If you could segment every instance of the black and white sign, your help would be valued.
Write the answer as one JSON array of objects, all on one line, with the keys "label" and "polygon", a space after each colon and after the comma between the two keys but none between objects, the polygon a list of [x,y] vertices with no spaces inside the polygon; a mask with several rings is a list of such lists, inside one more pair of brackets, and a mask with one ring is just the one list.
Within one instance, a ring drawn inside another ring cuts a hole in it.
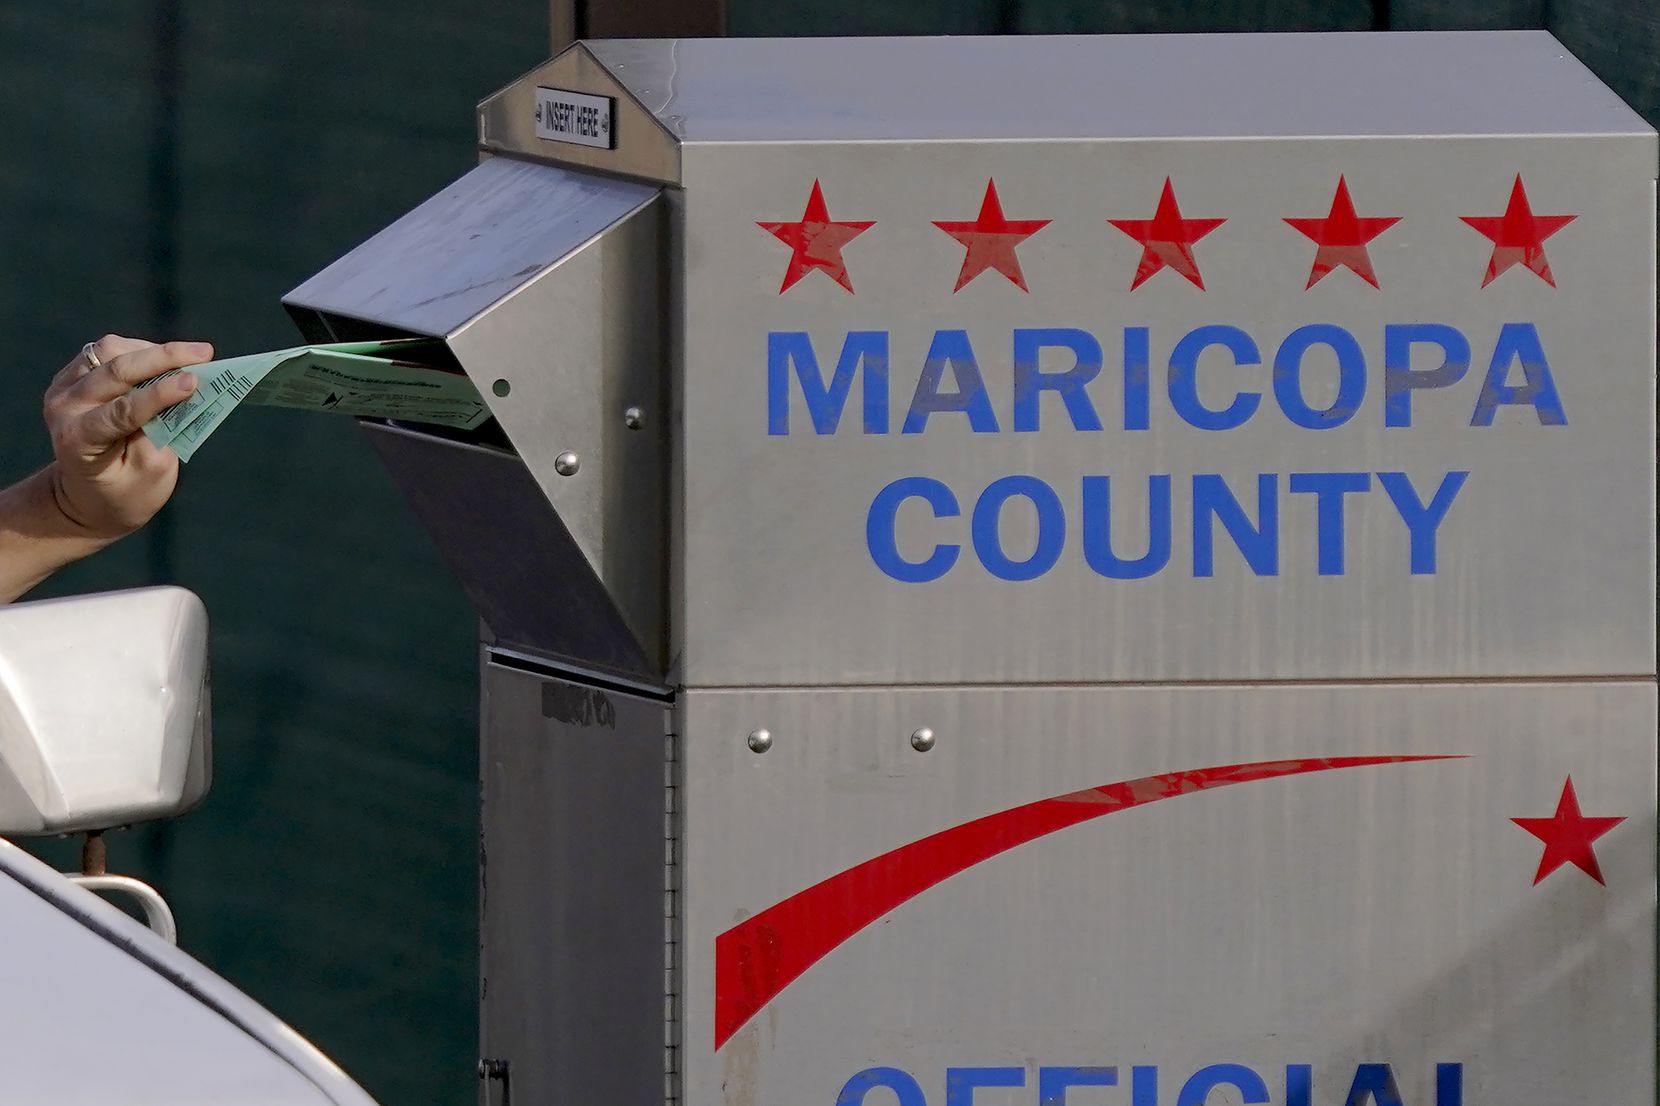
[{"label": "black and white sign", "polygon": [[615,148],[613,117],[614,98],[605,97],[543,87],[536,88],[535,127],[538,138],[606,149]]}]

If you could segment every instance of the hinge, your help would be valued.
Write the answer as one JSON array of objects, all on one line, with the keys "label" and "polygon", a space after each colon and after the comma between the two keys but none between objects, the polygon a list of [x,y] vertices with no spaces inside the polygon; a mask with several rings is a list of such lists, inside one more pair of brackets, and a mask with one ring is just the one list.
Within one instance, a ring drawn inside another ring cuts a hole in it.
[{"label": "hinge", "polygon": [[679,990],[680,968],[679,943],[679,876],[680,872],[679,833],[680,770],[674,710],[665,709],[664,780],[664,1003],[663,1014],[664,1036],[664,1099],[666,1106],[676,1106],[680,1100],[679,1039]]},{"label": "hinge", "polygon": [[[492,1058],[482,1058],[478,1064],[478,1073],[480,1081],[479,1106],[511,1106],[510,1062],[506,1059]],[[499,1095],[495,1093],[499,1086]]]}]

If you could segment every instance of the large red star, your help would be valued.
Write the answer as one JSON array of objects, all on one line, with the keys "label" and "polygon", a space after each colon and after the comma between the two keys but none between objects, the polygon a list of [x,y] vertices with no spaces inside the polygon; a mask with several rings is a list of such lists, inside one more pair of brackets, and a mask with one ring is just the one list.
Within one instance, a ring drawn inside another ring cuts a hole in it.
[{"label": "large red star", "polygon": [[1225,219],[1183,219],[1170,181],[1167,177],[1154,217],[1150,220],[1108,220],[1112,224],[1143,245],[1143,253],[1131,288],[1132,292],[1159,270],[1168,267],[1179,273],[1200,289],[1204,287],[1191,247],[1206,235],[1224,223]]},{"label": "large red star", "polygon": [[1593,842],[1623,821],[1625,817],[1589,817],[1581,814],[1571,776],[1565,782],[1555,814],[1551,817],[1513,818],[1513,822],[1544,842],[1544,852],[1534,881],[1535,885],[1565,863],[1571,863],[1600,883],[1605,883],[1592,846]]},{"label": "large red star", "polygon": [[1531,208],[1519,173],[1515,179],[1506,211],[1503,215],[1490,217],[1461,217],[1463,221],[1490,239],[1494,246],[1482,287],[1486,287],[1499,275],[1519,263],[1555,288],[1554,280],[1544,252],[1544,241],[1577,217],[1573,215],[1535,215]]},{"label": "large red star", "polygon": [[801,220],[789,222],[760,222],[756,223],[792,248],[793,252],[780,288],[780,295],[815,269],[825,273],[851,293],[853,289],[841,251],[847,243],[874,225],[873,221],[834,221],[830,219],[820,183],[815,179]]},{"label": "large red star", "polygon": [[1286,222],[1315,243],[1318,247],[1306,288],[1310,288],[1339,265],[1348,268],[1375,288],[1379,287],[1366,244],[1399,221],[1399,217],[1357,217],[1345,179],[1341,174],[1328,216],[1324,218],[1286,218]]},{"label": "large red star", "polygon": [[967,248],[953,292],[959,291],[984,271],[995,269],[1024,291],[1028,290],[1016,253],[1018,245],[1049,224],[1050,220],[1009,220],[1005,218],[993,180],[989,180],[978,216],[974,221],[935,221],[934,225]]}]

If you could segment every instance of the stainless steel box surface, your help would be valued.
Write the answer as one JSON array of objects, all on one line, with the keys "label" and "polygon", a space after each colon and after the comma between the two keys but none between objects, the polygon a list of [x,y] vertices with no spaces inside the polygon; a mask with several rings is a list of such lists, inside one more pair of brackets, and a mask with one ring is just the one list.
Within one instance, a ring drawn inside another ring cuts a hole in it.
[{"label": "stainless steel box surface", "polygon": [[[673,641],[687,685],[1626,675],[1653,672],[1653,591],[1654,133],[1546,33],[611,42],[578,46],[482,105],[484,148],[677,184],[673,253],[681,431]],[[612,95],[620,106],[615,150],[601,152],[529,136],[535,87],[564,86]]]},{"label": "stainless steel box surface", "polygon": [[644,1103],[658,1099],[663,1087],[664,913],[663,909],[665,704],[527,669],[486,653],[481,668],[481,833],[479,845],[480,1056],[505,1062],[504,1087],[495,1101],[524,1104],[577,1102]]},{"label": "stainless steel box surface", "polygon": [[[1655,1075],[1655,133],[1546,33],[1478,34],[583,42],[480,104],[480,167],[293,294],[302,321],[439,334],[486,395],[507,442],[452,442],[393,427],[375,438],[488,620],[486,741],[487,963],[511,983],[487,1004],[488,1039],[522,1055],[562,1034],[557,1066],[531,1061],[520,1093],[648,1094],[638,1068],[662,1029],[664,1097],[693,1106],[1220,1106],[1444,1106],[1652,1101]],[[620,695],[639,734],[617,757],[535,712],[541,685]],[[646,864],[651,731],[663,708],[672,717],[661,864]],[[548,875],[603,885],[627,954],[606,947]],[[628,997],[583,1009],[598,966],[613,964]],[[605,1026],[621,1026],[632,1077],[606,1069]],[[663,933],[661,996],[638,963]],[[501,486],[454,512],[445,505],[481,479]],[[581,106],[583,123],[542,118],[548,104]]]},{"label": "stainless steel box surface", "polygon": [[[684,597],[678,639],[691,685],[1381,678],[1636,674],[1653,671],[1653,302],[1654,137],[1534,137],[769,144],[685,147]],[[854,293],[813,269],[781,293],[792,251],[753,223],[797,219],[816,186],[836,219],[871,224],[839,249]],[[975,219],[991,181],[1008,219],[1050,221],[1009,253],[1030,291],[990,268],[956,291],[968,251],[934,223]],[[1398,219],[1366,247],[1378,287],[1341,265],[1306,288],[1321,249],[1285,220],[1328,216],[1341,180],[1363,219]],[[1502,215],[1520,182],[1538,212],[1575,217],[1543,244],[1554,286],[1520,263],[1483,282],[1498,246],[1462,219]],[[1167,264],[1132,291],[1145,248],[1111,221],[1153,221],[1168,180],[1188,231],[1216,223],[1188,248],[1202,289]],[[844,403],[820,400],[818,426],[798,376],[824,389],[853,349],[865,354]],[[1484,409],[1483,392],[1547,386],[1555,395]],[[1082,371],[1075,411],[1037,376]],[[1443,387],[1404,388],[1407,372],[1452,377]],[[1421,512],[1448,495],[1438,523]]]},{"label": "stainless steel box surface", "polygon": [[[732,42],[606,49],[681,122],[684,528],[677,638],[688,685],[1275,679],[1638,674],[1654,668],[1653,570],[1654,133],[1544,34],[793,43],[765,52],[776,89],[746,101],[752,51]],[[1236,502],[1250,557],[1220,524]],[[1317,94],[1293,74],[1339,71]],[[1443,489],[1451,500],[1433,526],[1421,512]],[[1083,377],[1068,396],[1048,374]]]},{"label": "stainless steel box surface", "polygon": [[[748,1106],[790,1102],[872,1106],[1052,1102],[1039,1092],[1063,1068],[1112,1069],[1113,1088],[1073,1090],[1065,1102],[1156,1106],[1265,1102],[1281,1105],[1646,1102],[1653,1100],[1655,687],[1632,682],[690,692],[682,708],[683,1101]],[[1235,1065],[1264,1082],[1268,1097],[1247,1095],[1248,1076],[1207,1098],[1187,1086],[1214,1065]],[[1387,1064],[1400,1097],[1348,1097],[1367,1065]],[[1564,846],[1568,835],[1598,834],[1567,863],[1517,818]],[[764,756],[748,751],[742,736],[760,724],[774,736]],[[1440,1065],[1459,1065],[1459,1092],[1435,1090]],[[1570,780],[1577,811],[1597,820],[1588,829],[1559,809]],[[1312,1068],[1312,1099],[1287,1090],[1303,1066]],[[907,736],[924,725],[936,734],[932,750],[915,751]],[[1002,1089],[963,1089],[999,1070]]]}]

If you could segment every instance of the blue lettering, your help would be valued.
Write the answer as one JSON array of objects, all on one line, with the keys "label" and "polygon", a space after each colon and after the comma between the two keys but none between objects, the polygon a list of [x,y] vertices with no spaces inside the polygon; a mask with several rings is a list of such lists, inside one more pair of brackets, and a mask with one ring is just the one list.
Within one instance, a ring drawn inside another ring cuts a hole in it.
[{"label": "blue lettering", "polygon": [[1123,336],[1124,364],[1124,406],[1123,429],[1128,430],[1148,430],[1150,409],[1149,383],[1150,345],[1148,327],[1126,327]]},{"label": "blue lettering", "polygon": [[1383,472],[1378,474],[1379,481],[1395,506],[1410,535],[1411,574],[1434,574],[1436,570],[1436,540],[1438,528],[1468,476],[1469,471],[1451,471],[1446,474],[1427,507],[1423,504],[1410,479],[1404,472]]},{"label": "blue lettering", "polygon": [[863,1106],[867,1095],[873,1089],[884,1088],[893,1092],[897,1106],[927,1106],[925,1095],[917,1081],[908,1073],[900,1069],[888,1067],[866,1069],[853,1075],[842,1088],[836,1099],[836,1106]]},{"label": "blue lettering", "polygon": [[1220,430],[1235,428],[1248,420],[1260,404],[1260,394],[1252,392],[1239,391],[1229,406],[1220,410],[1212,410],[1202,405],[1198,397],[1197,370],[1200,355],[1210,346],[1220,346],[1230,351],[1237,367],[1261,364],[1261,357],[1253,340],[1243,331],[1233,326],[1211,325],[1196,328],[1179,341],[1171,354],[1167,383],[1170,400],[1178,415],[1191,425],[1201,429]]},{"label": "blue lettering", "polygon": [[1105,1087],[1117,1085],[1116,1067],[1059,1067],[1043,1066],[1038,1069],[1038,1106],[1067,1106],[1066,1091],[1074,1087]]},{"label": "blue lettering", "polygon": [[1265,1083],[1255,1071],[1240,1064],[1224,1063],[1204,1067],[1187,1080],[1177,1097],[1176,1106],[1204,1106],[1212,1090],[1221,1086],[1229,1086],[1239,1090],[1241,1102],[1250,1106],[1269,1102],[1269,1093]]},{"label": "blue lettering", "polygon": [[[856,383],[862,388],[862,428],[865,435],[890,433],[890,333],[860,329],[845,334],[833,371],[825,372],[808,331],[774,331],[767,335],[767,432],[771,437],[791,434],[792,391],[798,389],[816,435],[836,434]],[[1275,350],[1270,378],[1275,401],[1292,425],[1324,430],[1351,422],[1363,404],[1368,386],[1366,354],[1353,334],[1336,324],[1309,324],[1293,330]],[[1019,433],[1040,433],[1045,391],[1058,395],[1074,431],[1099,432],[1104,425],[1089,388],[1104,369],[1101,342],[1081,327],[1013,328],[1012,335],[1012,414],[1008,428]],[[1383,326],[1383,425],[1391,429],[1414,426],[1414,393],[1452,388],[1470,373],[1472,344],[1457,327],[1440,323],[1393,323]],[[1199,368],[1212,346],[1225,351],[1211,366],[1218,370],[1262,365],[1262,353],[1250,334],[1232,325],[1202,325],[1181,336],[1170,353],[1167,380],[1168,399],[1175,415],[1197,429],[1226,430],[1245,425],[1261,407],[1262,392],[1241,386],[1222,407],[1207,406],[1200,398]],[[906,435],[924,433],[934,413],[961,412],[974,433],[995,433],[1002,428],[967,330],[935,331],[901,428]],[[1540,425],[1566,425],[1564,406],[1535,323],[1513,322],[1500,327],[1469,425],[1492,426],[1501,406],[1531,406]],[[1122,428],[1128,431],[1150,429],[1150,328],[1143,326],[1122,327],[1123,371]],[[1312,405],[1307,396],[1308,356],[1315,346],[1327,347],[1335,359],[1335,397],[1325,406]],[[1040,363],[1046,349],[1071,351],[1072,367],[1044,372]]]},{"label": "blue lettering", "polygon": [[[1075,431],[1099,431],[1104,428],[1084,386],[1099,375],[1103,362],[1101,346],[1088,331],[1065,328],[1040,329],[1014,329],[1013,335],[1013,429],[1017,432],[1034,432],[1040,429],[1040,395],[1043,390],[1053,390],[1061,396]],[[1045,373],[1039,370],[1039,354],[1044,347],[1059,347],[1072,350],[1075,366],[1063,372]]]},{"label": "blue lettering", "polygon": [[1459,1063],[1437,1063],[1436,1068],[1436,1106],[1463,1106],[1463,1065]]},{"label": "blue lettering", "polygon": [[1312,1106],[1312,1065],[1286,1065],[1286,1106]]},{"label": "blue lettering", "polygon": [[1369,491],[1370,475],[1366,473],[1294,473],[1289,476],[1289,492],[1294,493],[1313,493],[1317,498],[1317,570],[1319,575],[1344,575],[1345,565],[1344,494]]},{"label": "blue lettering", "polygon": [[1023,1087],[1025,1082],[1025,1072],[1023,1068],[1013,1067],[973,1067],[969,1068],[947,1068],[946,1073],[946,1106],[973,1106],[975,1090],[982,1087],[989,1088]]},{"label": "blue lettering", "polygon": [[1168,562],[1171,550],[1171,478],[1167,475],[1153,475],[1148,478],[1149,534],[1147,552],[1135,560],[1122,559],[1114,553],[1111,539],[1110,478],[1106,476],[1086,476],[1082,478],[1081,535],[1085,560],[1091,569],[1103,577],[1118,579],[1141,579],[1159,572]]},{"label": "blue lettering", "polygon": [[1372,1063],[1358,1065],[1349,1093],[1345,1101],[1345,1106],[1365,1106],[1369,1100],[1374,1106],[1403,1106],[1391,1065]]},{"label": "blue lettering", "polygon": [[[1273,370],[1273,383],[1276,399],[1283,413],[1297,426],[1314,429],[1333,428],[1349,421],[1357,412],[1364,396],[1366,384],[1366,368],[1364,354],[1355,338],[1341,327],[1328,324],[1311,324],[1293,330],[1276,352]],[[1317,410],[1308,404],[1302,392],[1302,363],[1307,350],[1313,345],[1326,345],[1336,354],[1338,371],[1338,394],[1329,407]]]},{"label": "blue lettering", "polygon": [[1132,1067],[1132,1106],[1158,1106],[1158,1067],[1150,1065],[1137,1065]]},{"label": "blue lettering", "polygon": [[[1064,511],[1057,495],[1049,485],[1033,476],[1015,475],[1001,478],[989,484],[977,501],[972,515],[971,530],[975,552],[984,567],[995,577],[1011,581],[1031,580],[1049,571],[1057,561],[1064,545],[1066,524]],[[999,524],[1003,505],[1014,496],[1026,497],[1036,509],[1037,537],[1034,550],[1026,560],[1016,562],[1003,552]]]},{"label": "blue lettering", "polygon": [[[1565,425],[1567,420],[1536,329],[1531,323],[1508,323],[1501,328],[1490,364],[1470,422],[1470,426],[1491,426],[1496,408],[1502,405],[1533,405],[1539,425]],[[1514,386],[1506,384],[1511,363],[1518,359],[1521,363],[1525,383]]]},{"label": "blue lettering", "polygon": [[1221,476],[1216,474],[1195,474],[1192,483],[1193,560],[1195,577],[1211,577],[1214,573],[1212,527],[1212,516],[1220,520],[1251,569],[1259,576],[1276,576],[1278,571],[1278,548],[1277,484],[1274,475],[1264,474],[1258,476],[1258,524],[1253,526]]},{"label": "blue lettering", "polygon": [[[1458,329],[1444,324],[1391,324],[1384,327],[1385,427],[1410,427],[1412,423],[1411,391],[1448,387],[1461,381],[1468,371],[1471,355],[1469,343]],[[1442,363],[1438,368],[1413,371],[1410,367],[1412,345],[1421,343],[1438,345],[1442,352]]]},{"label": "blue lettering", "polygon": [[[971,429],[977,433],[996,432],[999,428],[985,388],[980,370],[966,330],[940,330],[935,334],[902,428],[904,434],[922,433],[926,428],[929,416],[936,412],[960,411],[967,414]],[[945,368],[950,365],[959,390],[942,394],[939,389]]]},{"label": "blue lettering", "polygon": [[898,510],[906,499],[921,498],[931,507],[935,518],[959,516],[960,510],[956,498],[944,483],[930,478],[915,476],[895,480],[882,489],[874,499],[867,515],[867,547],[876,566],[892,579],[909,583],[927,582],[945,575],[956,562],[961,549],[956,544],[938,544],[927,558],[919,562],[906,561],[897,550],[896,521]]},{"label": "blue lettering", "polygon": [[888,431],[888,334],[884,331],[851,331],[846,336],[833,377],[825,383],[809,335],[804,332],[776,332],[768,334],[768,434],[776,437],[789,434],[789,378],[792,361],[816,434],[825,435],[835,433],[856,373],[863,366],[863,431],[868,434],[882,434]]},{"label": "blue lettering", "polygon": [[[1172,1106],[1208,1106],[1214,1093],[1223,1089],[1233,1092],[1222,1097],[1249,1106],[1266,1106],[1273,1101],[1264,1077],[1245,1063],[1223,1062],[1198,1069],[1182,1085]],[[858,1072],[842,1086],[834,1106],[865,1106],[870,1092],[880,1089],[892,1092],[894,1106],[927,1106],[926,1097],[916,1076],[894,1067],[874,1067]],[[976,1090],[1026,1087],[1026,1068],[1017,1066],[964,1066],[946,1068],[944,1106],[976,1106]],[[1118,1086],[1118,1069],[1113,1066],[1072,1066],[1042,1065],[1037,1068],[1037,1106],[1068,1106],[1069,1089]],[[1386,1063],[1359,1063],[1342,1106],[1405,1106],[1392,1066]],[[1463,1065],[1459,1063],[1436,1063],[1434,1106],[1463,1106]],[[1134,1065],[1130,1073],[1130,1106],[1159,1106],[1160,1071],[1156,1065]],[[1314,1100],[1311,1064],[1288,1064],[1285,1068],[1285,1106],[1312,1106]],[[889,1106],[885,1099],[871,1106]]]}]

